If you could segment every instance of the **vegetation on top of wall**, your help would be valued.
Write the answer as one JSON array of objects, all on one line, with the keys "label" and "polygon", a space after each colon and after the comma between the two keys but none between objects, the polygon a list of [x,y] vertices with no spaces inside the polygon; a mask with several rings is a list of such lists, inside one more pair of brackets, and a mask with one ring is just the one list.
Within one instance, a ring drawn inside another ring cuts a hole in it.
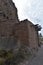
[{"label": "vegetation on top of wall", "polygon": [[37,31],[41,31],[42,28],[41,25],[37,24],[36,23],[35,27]]},{"label": "vegetation on top of wall", "polygon": [[39,38],[42,43],[43,41],[43,37],[41,33],[39,33]]}]

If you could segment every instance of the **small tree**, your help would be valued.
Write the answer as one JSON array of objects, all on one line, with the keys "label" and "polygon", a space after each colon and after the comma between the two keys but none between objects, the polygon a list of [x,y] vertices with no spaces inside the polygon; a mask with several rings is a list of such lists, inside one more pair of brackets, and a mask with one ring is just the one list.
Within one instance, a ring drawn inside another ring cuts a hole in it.
[{"label": "small tree", "polygon": [[42,37],[42,34],[40,32],[39,37]]},{"label": "small tree", "polygon": [[36,23],[35,27],[37,31],[41,31],[42,28],[41,25],[37,24]]}]

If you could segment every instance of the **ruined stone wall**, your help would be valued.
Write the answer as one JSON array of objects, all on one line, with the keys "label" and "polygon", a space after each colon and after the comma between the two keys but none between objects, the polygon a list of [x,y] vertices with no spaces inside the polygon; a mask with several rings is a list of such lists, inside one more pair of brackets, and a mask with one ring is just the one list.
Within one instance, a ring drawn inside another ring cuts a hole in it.
[{"label": "ruined stone wall", "polygon": [[1,37],[5,36],[6,37],[12,36],[12,28],[15,23],[11,21],[9,22],[0,22],[0,35]]},{"label": "ruined stone wall", "polygon": [[14,33],[15,37],[16,37],[20,39],[21,45],[22,43],[27,45],[28,46],[32,49],[37,49],[38,47],[38,39],[37,32],[39,32],[35,29],[34,24],[27,20],[26,20],[22,21],[22,22],[15,25],[15,35]]},{"label": "ruined stone wall", "polygon": [[39,42],[37,33],[38,32],[35,28],[33,24],[29,21],[27,22],[28,28],[28,35],[29,45],[31,49],[37,49],[38,47],[38,40]]},{"label": "ruined stone wall", "polygon": [[[18,21],[17,8],[16,9],[15,4],[11,1],[13,0],[0,0],[0,49],[15,49],[15,48],[17,45],[17,39],[15,39],[15,37],[13,35],[13,26],[16,24],[14,23],[18,23]],[[16,45],[15,46],[15,44],[16,44]]]},{"label": "ruined stone wall", "polygon": [[1,49],[5,50],[3,49],[7,50],[11,50],[14,51],[12,50],[18,51],[19,47],[20,47],[20,43],[19,42],[18,44],[19,40],[13,37],[8,37],[10,38],[4,37],[0,37],[0,51]]},{"label": "ruined stone wall", "polygon": [[[13,2],[11,1],[13,0],[0,0],[0,48],[5,48],[9,49],[7,48],[13,49],[15,45],[15,43],[19,43],[24,44],[30,47],[31,48],[36,48],[38,44],[38,40],[37,37],[38,39],[37,35],[37,31],[35,30],[34,23],[33,25],[30,21],[26,20],[19,22],[17,12],[17,10]],[[16,41],[19,41],[17,42],[13,41],[16,39]],[[12,39],[12,37],[13,37],[13,38]]]},{"label": "ruined stone wall", "polygon": [[18,21],[17,8],[15,6],[15,4],[11,1],[13,0],[0,0],[0,21],[10,21],[8,20],[18,22]]},{"label": "ruined stone wall", "polygon": [[12,36],[12,27],[16,24],[14,23],[18,23],[18,21],[17,8],[16,9],[15,4],[11,1],[13,0],[0,0],[0,36],[3,36],[1,37],[6,36],[7,37]]},{"label": "ruined stone wall", "polygon": [[27,23],[26,22],[22,22],[21,20],[21,22],[15,25],[15,31],[14,36],[18,38],[19,39],[21,44],[29,45],[28,40],[28,36]]}]

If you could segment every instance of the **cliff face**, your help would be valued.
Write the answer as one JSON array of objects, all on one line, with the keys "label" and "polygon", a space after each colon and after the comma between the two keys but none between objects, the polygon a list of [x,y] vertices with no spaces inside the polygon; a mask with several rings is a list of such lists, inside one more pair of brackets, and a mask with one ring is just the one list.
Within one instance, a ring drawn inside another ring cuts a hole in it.
[{"label": "cliff face", "polygon": [[17,13],[17,9],[12,1],[13,0],[0,0],[0,19],[1,21],[10,20],[15,20],[16,18],[16,23],[18,18]]}]

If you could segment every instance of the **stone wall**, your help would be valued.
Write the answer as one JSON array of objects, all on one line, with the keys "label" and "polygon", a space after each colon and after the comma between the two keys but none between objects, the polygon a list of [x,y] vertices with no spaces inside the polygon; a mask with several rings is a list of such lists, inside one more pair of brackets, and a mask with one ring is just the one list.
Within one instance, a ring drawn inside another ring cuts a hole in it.
[{"label": "stone wall", "polygon": [[13,27],[14,29],[14,36],[20,39],[20,43],[23,44],[29,45],[28,40],[28,35],[27,24],[24,20],[24,22],[20,21],[22,22],[15,24],[15,27]]},{"label": "stone wall", "polygon": [[[13,35],[13,26],[16,24],[14,23],[18,23],[19,22],[17,12],[17,7],[16,9],[14,2],[13,4],[12,0],[0,0],[0,49],[14,49],[19,46],[17,45],[18,41],[16,38],[15,40],[15,37]],[[13,38],[12,39],[12,37],[13,37]]]},{"label": "stone wall", "polygon": [[28,30],[28,35],[29,45],[31,49],[37,49],[38,47],[39,40],[38,39],[38,33],[37,35],[38,32],[35,28],[34,24],[29,21],[27,22]]},{"label": "stone wall", "polygon": [[[33,47],[35,49],[38,45],[38,36],[37,32],[39,32],[35,29],[34,24],[27,20],[27,19],[23,21],[20,21],[18,20],[17,9],[12,1],[13,0],[0,0],[0,48],[13,49],[15,48],[15,44],[17,43],[18,45],[17,46],[21,44],[24,44],[28,46],[32,49]],[[15,42],[16,40],[17,42]],[[13,38],[12,39],[12,37],[13,37]],[[15,40],[15,38],[16,38],[16,39]]]},{"label": "stone wall", "polygon": [[0,0],[0,21],[2,22],[3,21],[7,21],[18,22],[18,21],[17,8],[15,6],[15,4],[11,1],[13,0]]},{"label": "stone wall", "polygon": [[37,49],[38,47],[38,40],[39,42],[38,37],[37,31],[38,32],[35,28],[33,23],[32,23],[26,19],[26,20],[19,22],[21,23],[16,24],[14,30],[15,30],[14,33],[15,31],[14,36],[15,36],[19,38],[21,42],[22,45],[22,43],[28,46],[32,49]]},{"label": "stone wall", "polygon": [[0,0],[0,36],[4,36],[7,37],[12,36],[12,27],[16,24],[14,23],[18,23],[18,21],[17,8],[16,9],[15,4],[11,1],[13,0]]},{"label": "stone wall", "polygon": [[0,49],[12,50],[17,50],[19,48],[19,44],[17,39],[13,37],[8,37],[10,38],[4,37],[0,37]]},{"label": "stone wall", "polygon": [[14,22],[10,21],[11,22],[7,21],[9,22],[5,21],[7,22],[0,22],[0,36],[6,36],[7,37],[12,36],[12,27],[16,24]]}]

